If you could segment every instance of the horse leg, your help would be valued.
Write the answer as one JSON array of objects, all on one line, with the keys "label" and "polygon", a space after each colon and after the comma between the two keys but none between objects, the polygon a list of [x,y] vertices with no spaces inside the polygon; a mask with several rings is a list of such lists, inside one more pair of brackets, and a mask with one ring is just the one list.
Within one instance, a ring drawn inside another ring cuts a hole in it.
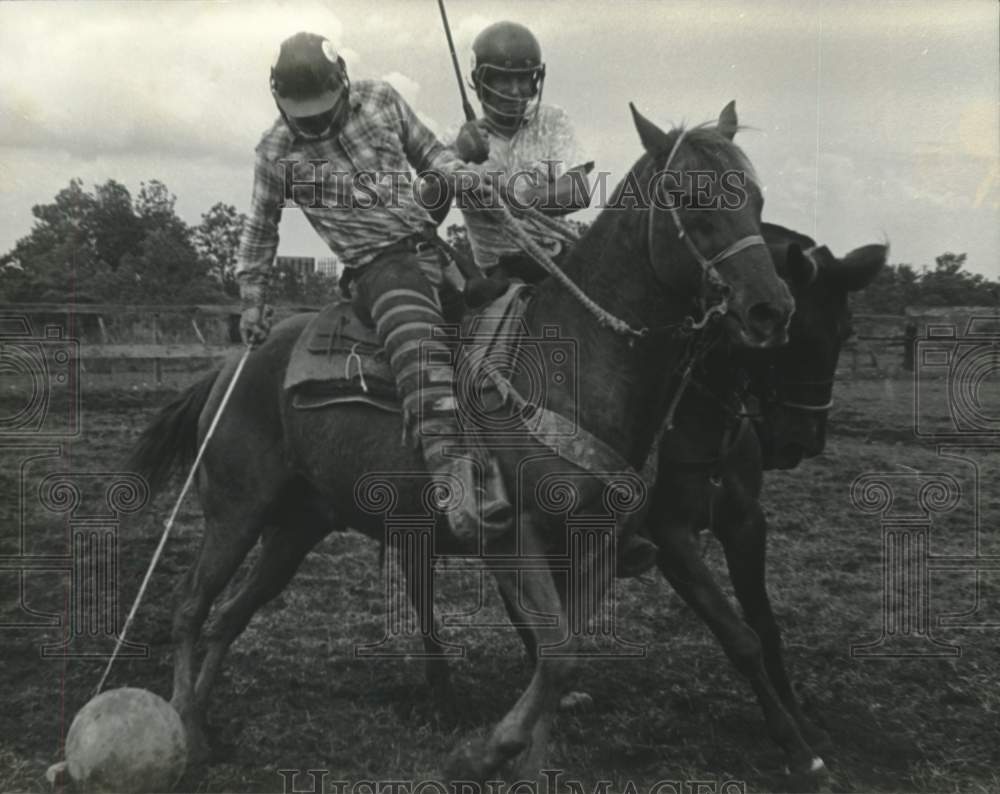
[{"label": "horse leg", "polygon": [[228,649],[245,629],[258,609],[284,590],[311,549],[333,529],[327,516],[305,504],[288,502],[288,511],[273,511],[281,517],[281,523],[265,535],[260,555],[250,572],[237,591],[217,608],[215,618],[205,633],[206,652],[195,686],[194,696],[195,708],[202,713],[206,711],[210,693]]},{"label": "horse leg", "polygon": [[516,604],[516,594],[513,599],[504,588],[498,588],[509,619],[520,637],[529,661],[533,666],[537,659],[537,650],[536,639],[530,625],[524,623],[521,617],[521,613]]},{"label": "horse leg", "polygon": [[205,529],[198,558],[182,579],[177,591],[180,597],[174,614],[172,636],[175,647],[175,661],[172,704],[184,723],[187,735],[188,750],[192,758],[203,759],[208,755],[204,710],[198,704],[194,689],[194,655],[198,639],[212,603],[229,581],[252,547],[261,529],[261,510],[255,505],[241,510],[235,501],[229,506],[233,513],[225,518],[206,512]]},{"label": "horse leg", "polygon": [[[577,664],[570,651],[575,640],[571,634],[567,643],[568,620],[550,571],[518,572],[492,566],[492,571],[508,605],[518,621],[531,628],[536,647],[540,649],[532,680],[513,707],[498,724],[487,741],[465,742],[453,751],[448,767],[448,775],[453,779],[485,781],[505,763],[528,749],[526,763],[536,763],[546,747],[531,745],[535,737],[542,743],[547,737],[549,721],[558,705],[559,697]],[[544,547],[523,515],[521,526],[522,555],[537,558],[544,554]],[[604,577],[593,577],[593,591],[603,596],[614,572],[609,570]],[[537,614],[559,615],[556,625],[540,625]],[[515,554],[512,542],[509,549],[492,549],[485,561],[488,567],[493,552]],[[560,656],[545,655],[545,646],[560,646]],[[518,777],[522,779],[531,774],[522,766]]]},{"label": "horse leg", "polygon": [[447,646],[441,643],[437,635],[437,624],[434,609],[433,592],[434,562],[431,556],[420,549],[418,539],[416,548],[402,541],[395,546],[399,555],[399,563],[405,578],[408,597],[419,622],[425,655],[425,675],[434,705],[443,715],[455,716],[455,704],[451,685],[449,664],[447,658]]},{"label": "horse leg", "polygon": [[804,715],[792,688],[784,666],[781,633],[774,616],[766,587],[766,520],[758,502],[755,499],[744,520],[733,520],[724,512],[714,529],[723,546],[735,594],[740,604],[747,622],[760,638],[764,665],[770,680],[785,707],[795,720],[809,745],[818,748],[829,744],[828,734],[810,722]]},{"label": "horse leg", "polygon": [[822,760],[816,757],[800,733],[795,721],[784,707],[769,679],[763,663],[760,640],[751,628],[736,614],[702,559],[696,538],[689,525],[660,523],[657,541],[661,548],[659,567],[672,586],[696,612],[716,636],[735,667],[750,683],[762,708],[769,733],[774,741],[785,750],[791,767],[797,774],[822,770]]}]

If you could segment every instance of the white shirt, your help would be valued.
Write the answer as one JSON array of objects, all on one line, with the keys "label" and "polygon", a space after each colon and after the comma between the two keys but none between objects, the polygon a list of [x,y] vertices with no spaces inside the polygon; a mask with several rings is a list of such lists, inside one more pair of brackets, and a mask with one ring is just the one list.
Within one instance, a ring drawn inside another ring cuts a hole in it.
[{"label": "white shirt", "polygon": [[[538,173],[541,185],[588,160],[579,145],[568,116],[560,107],[542,104],[531,120],[508,139],[489,131],[488,137],[490,156],[484,168],[500,171],[507,177],[524,170]],[[522,253],[522,249],[504,233],[498,221],[498,213],[463,211],[469,239],[477,264],[485,269],[495,266],[501,256]],[[548,251],[557,252],[560,240],[547,229],[536,225],[526,217],[522,225],[531,238]],[[447,144],[453,146],[460,127],[454,127],[443,137]],[[515,183],[520,189],[528,185],[527,179],[522,177]]]}]

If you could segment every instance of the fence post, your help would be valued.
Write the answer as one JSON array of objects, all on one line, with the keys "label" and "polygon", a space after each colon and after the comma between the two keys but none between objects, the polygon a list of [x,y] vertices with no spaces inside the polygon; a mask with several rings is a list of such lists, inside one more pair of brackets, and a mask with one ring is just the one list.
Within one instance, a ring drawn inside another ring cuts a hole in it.
[{"label": "fence post", "polygon": [[[154,377],[156,385],[160,385],[162,381],[162,372],[160,359],[158,357],[153,359],[154,369]],[[153,315],[153,344],[159,344],[159,334],[158,323],[159,313],[155,312]]]},{"label": "fence post", "polygon": [[[109,344],[109,337],[106,326],[101,315],[97,315],[97,320],[101,334],[102,344]],[[112,360],[108,362],[108,374],[113,380],[115,372],[115,368],[114,361]]]},{"label": "fence post", "polygon": [[903,369],[908,372],[912,372],[914,368],[914,347],[918,332],[918,326],[911,322],[906,324],[904,331],[903,352]]}]

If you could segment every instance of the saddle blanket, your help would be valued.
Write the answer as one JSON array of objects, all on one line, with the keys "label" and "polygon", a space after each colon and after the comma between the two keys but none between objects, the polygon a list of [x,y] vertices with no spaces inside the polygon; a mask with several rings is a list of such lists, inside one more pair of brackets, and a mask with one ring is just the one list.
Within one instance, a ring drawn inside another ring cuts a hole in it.
[{"label": "saddle blanket", "polygon": [[[363,403],[388,411],[400,413],[402,409],[386,353],[379,340],[376,331],[360,322],[348,300],[326,306],[305,327],[294,345],[284,379],[284,390],[292,392],[292,406],[301,409],[315,409],[342,403]],[[457,326],[443,326],[434,330],[438,337],[454,348],[463,345],[465,356],[469,353],[468,345],[481,349],[491,345],[508,343],[524,333],[522,315],[530,294],[530,287],[515,281],[505,293],[483,308],[480,313],[472,318],[464,335]]]}]

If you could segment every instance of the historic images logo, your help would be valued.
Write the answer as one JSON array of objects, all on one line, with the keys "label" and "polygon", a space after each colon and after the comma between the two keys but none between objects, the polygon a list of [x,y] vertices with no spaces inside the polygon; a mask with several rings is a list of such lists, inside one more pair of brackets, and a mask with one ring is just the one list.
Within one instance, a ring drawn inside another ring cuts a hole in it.
[{"label": "historic images logo", "polygon": [[[961,647],[933,635],[931,579],[932,572],[955,572],[973,575],[975,583],[973,607],[960,613],[938,615],[936,628],[1000,628],[1000,615],[991,613],[983,594],[984,577],[1000,573],[1000,553],[990,547],[989,532],[981,524],[982,506],[989,501],[984,489],[996,488],[995,480],[983,476],[991,457],[995,460],[1000,448],[1000,329],[996,317],[972,317],[962,334],[954,324],[929,324],[924,339],[915,340],[914,435],[937,446],[938,457],[970,468],[974,486],[970,495],[952,473],[944,472],[871,472],[856,478],[850,495],[857,510],[881,516],[883,547],[883,606],[881,635],[872,641],[852,644],[851,653],[855,658],[961,656]],[[973,501],[973,540],[969,554],[949,554],[932,551],[933,517],[954,512],[969,494]]]},{"label": "historic images logo", "polygon": [[[744,209],[749,199],[747,183],[752,178],[742,170],[712,171],[688,171],[660,170],[643,183],[635,172],[628,172],[615,190],[611,172],[601,171],[590,174],[571,168],[565,172],[566,188],[559,191],[540,190],[543,186],[554,183],[557,174],[564,173],[558,161],[543,161],[544,168],[509,172],[485,169],[461,172],[449,186],[432,172],[414,180],[410,171],[382,170],[343,171],[334,169],[326,159],[293,160],[278,160],[282,178],[284,206],[331,210],[339,209],[364,210],[379,208],[394,210],[415,204],[432,213],[443,209],[454,200],[458,209],[499,210],[505,205],[517,213],[532,210],[563,212],[584,206],[600,209],[624,210],[639,209],[715,211]],[[488,200],[483,200],[481,192],[485,182],[491,186]]]},{"label": "historic images logo", "polygon": [[[399,554],[399,567],[388,565],[385,594],[385,636],[378,642],[355,647],[358,656],[463,656],[466,648],[437,635],[433,611],[436,576],[467,576],[475,580],[476,602],[442,616],[442,626],[466,629],[498,625],[486,602],[490,576],[498,579],[512,625],[539,638],[538,654],[543,656],[644,657],[646,648],[619,637],[614,588],[610,586],[622,527],[641,515],[646,502],[646,483],[611,454],[608,447],[579,427],[577,405],[581,362],[575,341],[553,327],[544,327],[537,338],[514,328],[507,339],[488,316],[462,336],[457,328],[445,328],[421,343],[421,368],[428,373],[442,363],[454,368],[454,393],[460,396],[454,422],[442,425],[441,434],[424,433],[450,457],[471,457],[478,477],[482,477],[480,449],[505,459],[515,520],[510,547],[501,554],[479,538],[475,548],[456,552],[440,542],[448,513],[461,503],[466,484],[442,475],[429,477],[427,472],[369,472],[355,484],[355,503],[360,511],[383,519],[387,546]],[[564,614],[542,614],[531,608],[525,578],[536,572],[548,572],[567,595]],[[433,427],[438,398],[434,378],[429,378],[428,395],[417,393],[415,417],[422,428]],[[546,549],[537,548],[519,521],[529,513],[548,528]],[[432,573],[441,559],[448,559],[448,566]],[[423,653],[415,651],[416,639],[422,640]],[[559,413],[544,407],[556,403]],[[582,454],[590,465],[580,466]]]},{"label": "historic images logo", "polygon": [[[61,641],[42,644],[41,657],[110,657],[118,638],[118,533],[122,517],[142,509],[148,497],[147,485],[134,475],[115,472],[67,472],[64,443],[81,436],[80,343],[58,325],[46,325],[42,333],[35,333],[28,316],[6,314],[0,317],[0,368],[5,389],[0,398],[0,466],[16,473],[16,493],[6,494],[0,521],[0,588],[12,594],[13,609],[0,616],[0,628],[49,630],[61,629]],[[123,655],[147,657],[147,646],[126,642]]]},{"label": "historic images logo", "polygon": [[329,779],[330,771],[325,769],[280,769],[277,774],[281,777],[283,794],[557,794],[562,791],[571,794],[609,794],[612,790],[630,794],[746,794],[746,782],[737,780],[661,780],[647,786],[640,786],[630,779],[623,784],[607,780],[598,780],[589,785],[577,780],[565,778],[562,770],[543,769],[539,780],[524,780],[508,783],[501,780],[489,780],[482,784],[472,781],[454,781],[447,784],[434,780],[367,780],[353,781]]}]

